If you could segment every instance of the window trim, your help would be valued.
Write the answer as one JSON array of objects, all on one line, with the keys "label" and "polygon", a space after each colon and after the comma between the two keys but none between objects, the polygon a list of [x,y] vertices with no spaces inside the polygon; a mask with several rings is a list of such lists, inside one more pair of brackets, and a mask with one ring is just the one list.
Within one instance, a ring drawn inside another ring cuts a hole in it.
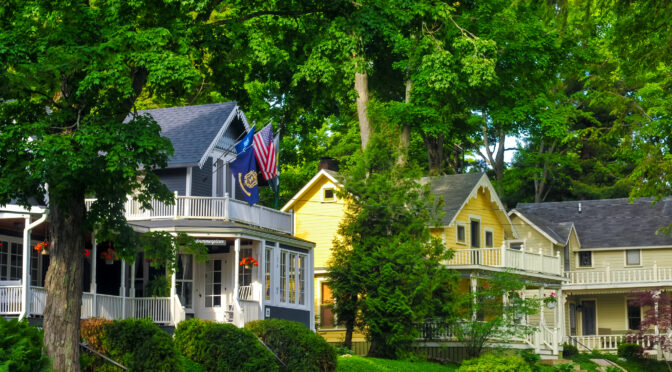
[{"label": "window trim", "polygon": [[[332,185],[325,185],[321,187],[320,196],[321,194],[321,202],[324,203],[333,203],[337,201],[336,190],[336,188]],[[329,199],[325,199],[325,192],[330,189],[333,193],[333,197]]]},{"label": "window trim", "polygon": [[[587,251],[579,250],[578,252],[577,250],[576,261],[576,267],[579,268],[592,268],[594,267],[594,263],[592,251]],[[590,253],[591,263],[590,265],[581,265],[581,258],[580,260],[581,253]]]},{"label": "window trim", "polygon": [[[467,245],[467,232],[466,223],[462,222],[456,222],[455,234],[455,239],[457,244]],[[464,229],[464,238],[463,240],[459,240],[459,234],[458,232],[460,226]]]},{"label": "window trim", "polygon": [[[280,280],[279,286],[280,290],[278,301],[279,306],[287,308],[302,309],[310,309],[310,305],[314,299],[306,288],[310,287],[309,278],[309,253],[304,253],[297,250],[291,250],[283,248],[278,249],[279,254],[278,267],[280,272],[278,276]],[[295,278],[294,293],[295,302],[290,302],[289,299],[291,298],[289,293],[290,285],[290,261],[293,254],[296,259],[296,262],[294,268],[294,274]],[[286,294],[286,297],[283,302],[283,295],[285,291],[282,290],[283,274],[282,269],[283,265],[282,261],[283,253],[286,253],[286,259],[285,266],[287,274],[284,278]],[[303,286],[299,285],[300,277],[300,271],[298,265],[300,256],[304,258],[304,266],[300,268],[304,273],[303,277],[304,281]],[[304,303],[300,304],[301,287],[304,287]]]},{"label": "window trim", "polygon": [[[469,243],[468,245],[469,249],[483,249],[483,242],[484,228],[482,224],[481,217],[474,215],[469,215]],[[478,236],[479,241],[478,242],[478,247],[474,247],[472,240],[473,233],[472,230],[472,222],[478,222],[479,227]]]},{"label": "window trim", "polygon": [[[524,252],[526,247],[526,241],[522,239],[514,239],[512,240],[508,240],[506,241],[506,245],[507,249],[515,250],[517,251]],[[515,248],[511,248],[511,243],[519,243],[522,245],[521,246],[520,250],[519,250]]]},{"label": "window trim", "polygon": [[[628,249],[624,250],[624,267],[641,267],[643,266],[642,257],[642,250],[640,249]],[[629,264],[628,261],[628,252],[631,251],[638,251],[639,255],[638,259],[639,263],[635,264]]]},{"label": "window trim", "polygon": [[[494,248],[495,246],[495,241],[494,243],[495,236],[494,229],[489,227],[483,227],[483,248]],[[491,246],[487,246],[487,233],[490,233],[492,236],[492,244]]]}]

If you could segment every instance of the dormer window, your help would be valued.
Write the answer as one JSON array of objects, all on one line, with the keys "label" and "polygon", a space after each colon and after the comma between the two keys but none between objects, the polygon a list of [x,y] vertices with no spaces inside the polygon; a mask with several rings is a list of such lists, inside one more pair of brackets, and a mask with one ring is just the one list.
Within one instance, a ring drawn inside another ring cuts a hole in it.
[{"label": "dormer window", "polygon": [[323,188],[322,191],[322,202],[335,202],[336,200],[335,192],[334,188],[329,187],[327,188]]}]

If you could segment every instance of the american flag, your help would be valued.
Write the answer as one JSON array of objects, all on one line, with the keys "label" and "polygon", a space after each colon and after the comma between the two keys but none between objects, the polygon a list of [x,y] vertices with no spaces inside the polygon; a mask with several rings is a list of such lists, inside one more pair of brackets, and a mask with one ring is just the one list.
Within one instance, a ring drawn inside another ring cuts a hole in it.
[{"label": "american flag", "polygon": [[253,143],[255,156],[264,180],[268,180],[276,176],[277,172],[277,165],[275,151],[276,151],[273,139],[273,131],[272,124],[269,123],[266,127],[254,135]]}]

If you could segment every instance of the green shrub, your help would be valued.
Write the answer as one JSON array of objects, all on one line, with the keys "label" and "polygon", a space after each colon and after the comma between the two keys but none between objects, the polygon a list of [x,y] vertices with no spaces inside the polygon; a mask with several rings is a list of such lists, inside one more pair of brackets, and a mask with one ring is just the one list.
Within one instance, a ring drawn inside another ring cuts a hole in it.
[{"label": "green shrub", "polygon": [[206,371],[278,371],[277,362],[271,352],[266,349],[250,331],[228,324],[216,323],[193,318],[179,323],[175,333],[175,343],[177,351],[194,362],[199,363]]},{"label": "green shrub", "polygon": [[18,321],[17,319],[6,320],[4,317],[0,316],[0,371],[27,372],[49,370],[50,365],[50,361],[42,351],[43,347],[43,333],[38,329],[28,324],[27,320]]},{"label": "green shrub", "polygon": [[605,370],[605,372],[621,372],[623,371],[619,368],[615,366],[607,366]]},{"label": "green shrub", "polygon": [[83,341],[87,343],[90,348],[100,353],[107,354],[103,346],[104,326],[113,322],[103,318],[90,318],[88,319],[84,319],[80,321],[80,334]]},{"label": "green shrub", "polygon": [[520,351],[520,355],[525,361],[532,369],[533,370],[535,370],[535,366],[538,361],[540,360],[540,356],[532,350],[528,349],[527,349]]},{"label": "green shrub", "polygon": [[266,319],[247,323],[245,327],[262,340],[285,364],[280,366],[280,371],[312,371],[327,372],[334,371],[337,366],[337,357],[334,348],[321,337],[310,330],[300,323],[291,321],[275,319]]},{"label": "green shrub", "polygon": [[573,372],[575,369],[575,367],[573,363],[567,363],[563,364],[558,364],[554,366],[553,367],[554,370],[560,372]]},{"label": "green shrub", "polygon": [[354,355],[354,352],[350,349],[344,346],[339,346],[341,347],[335,347],[334,350],[338,356],[347,355]]},{"label": "green shrub", "polygon": [[[104,326],[104,333],[102,343],[110,358],[125,366],[131,371],[162,371],[171,372],[180,370],[180,365],[171,336],[162,330],[148,318],[144,319],[128,319],[115,321]],[[117,369],[107,362],[104,367],[113,371]]]},{"label": "green shrub", "polygon": [[485,354],[478,358],[471,359],[463,362],[459,369],[456,371],[461,372],[480,372],[484,371],[493,372],[532,372],[532,368],[519,356],[497,356],[490,354]]},{"label": "green shrub", "polygon": [[184,372],[207,372],[207,370],[201,365],[181,355],[180,354],[179,358],[181,366],[181,371]]},{"label": "green shrub", "polygon": [[576,355],[578,355],[578,348],[575,346],[564,342],[563,346],[563,350],[562,354],[563,358],[570,358]]},{"label": "green shrub", "polygon": [[643,352],[643,348],[639,345],[635,343],[622,343],[618,345],[617,352],[618,356],[622,357],[628,360],[635,361],[641,359]]}]

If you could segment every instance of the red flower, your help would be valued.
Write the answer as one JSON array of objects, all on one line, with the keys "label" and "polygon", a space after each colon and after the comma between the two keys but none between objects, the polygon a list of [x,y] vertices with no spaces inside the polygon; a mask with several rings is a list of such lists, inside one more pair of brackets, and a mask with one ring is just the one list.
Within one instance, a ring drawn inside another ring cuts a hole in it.
[{"label": "red flower", "polygon": [[84,255],[85,257],[89,257],[90,253],[91,252],[87,249],[85,249]]},{"label": "red flower", "polygon": [[239,265],[241,266],[248,265],[258,266],[258,261],[256,260],[252,257],[245,257],[240,261]]}]

